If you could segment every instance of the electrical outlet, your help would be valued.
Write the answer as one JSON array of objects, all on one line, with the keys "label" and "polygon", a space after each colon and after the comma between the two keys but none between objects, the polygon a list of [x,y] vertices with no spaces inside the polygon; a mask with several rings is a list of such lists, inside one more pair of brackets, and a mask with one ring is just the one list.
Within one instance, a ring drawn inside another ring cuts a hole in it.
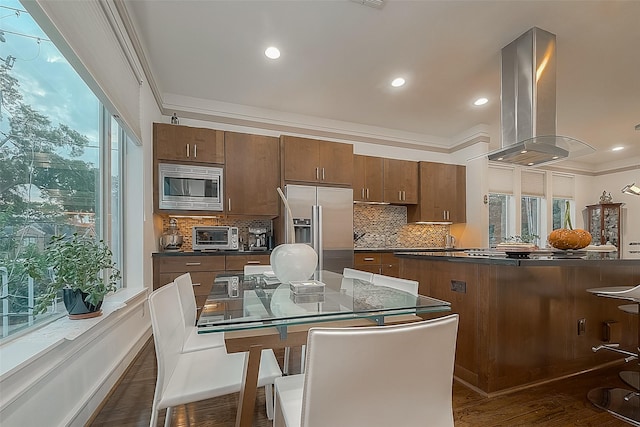
[{"label": "electrical outlet", "polygon": [[586,332],[586,319],[584,318],[580,319],[578,319],[577,327],[577,331],[578,335],[584,335]]}]

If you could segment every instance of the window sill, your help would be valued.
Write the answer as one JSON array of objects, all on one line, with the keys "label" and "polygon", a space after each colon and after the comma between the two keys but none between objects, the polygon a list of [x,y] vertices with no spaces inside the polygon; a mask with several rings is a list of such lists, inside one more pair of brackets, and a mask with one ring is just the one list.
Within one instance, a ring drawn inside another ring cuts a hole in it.
[{"label": "window sill", "polygon": [[0,382],[33,361],[65,342],[74,340],[89,332],[101,323],[109,320],[112,315],[126,306],[128,302],[132,301],[142,294],[146,294],[148,288],[125,288],[119,290],[114,294],[106,298],[102,307],[103,315],[95,318],[80,320],[70,320],[66,316],[22,336],[0,347],[2,355],[0,359]]}]

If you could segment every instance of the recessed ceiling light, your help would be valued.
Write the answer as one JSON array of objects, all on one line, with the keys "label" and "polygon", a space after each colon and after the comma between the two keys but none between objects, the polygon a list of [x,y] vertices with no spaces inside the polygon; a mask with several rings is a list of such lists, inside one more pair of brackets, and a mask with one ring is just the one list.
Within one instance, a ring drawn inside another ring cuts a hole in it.
[{"label": "recessed ceiling light", "polygon": [[405,83],[405,79],[401,77],[396,77],[391,83],[392,86],[395,87],[399,87],[404,85]]},{"label": "recessed ceiling light", "polygon": [[612,147],[612,151],[619,151],[624,149],[624,147],[622,146],[617,146],[613,148]]},{"label": "recessed ceiling light", "polygon": [[265,50],[265,54],[268,58],[273,59],[278,59],[280,56],[280,52],[278,48],[271,46]]},{"label": "recessed ceiling light", "polygon": [[478,98],[475,102],[474,100],[474,105],[479,106],[486,104],[488,101],[488,99],[483,97],[482,98]]}]

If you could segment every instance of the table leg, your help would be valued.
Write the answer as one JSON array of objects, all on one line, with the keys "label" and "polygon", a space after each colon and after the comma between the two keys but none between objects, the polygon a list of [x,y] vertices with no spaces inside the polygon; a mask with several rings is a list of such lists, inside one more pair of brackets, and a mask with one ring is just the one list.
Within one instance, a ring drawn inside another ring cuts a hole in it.
[{"label": "table leg", "polygon": [[236,418],[236,427],[252,427],[255,408],[258,378],[260,364],[262,345],[252,345],[249,349],[245,362],[245,368],[243,372],[243,376]]}]

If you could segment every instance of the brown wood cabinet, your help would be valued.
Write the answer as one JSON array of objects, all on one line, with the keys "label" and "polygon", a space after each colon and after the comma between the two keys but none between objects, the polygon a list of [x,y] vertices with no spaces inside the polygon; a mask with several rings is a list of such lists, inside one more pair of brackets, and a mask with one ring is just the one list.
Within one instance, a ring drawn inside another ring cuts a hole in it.
[{"label": "brown wood cabinet", "polygon": [[393,255],[395,254],[388,252],[384,252],[386,253],[382,253],[381,268],[381,274],[387,276],[396,277],[400,278],[400,260]]},{"label": "brown wood cabinet", "polygon": [[390,159],[384,158],[384,201],[393,204],[414,204],[418,203],[418,162],[413,161]]},{"label": "brown wood cabinet", "polygon": [[270,255],[264,254],[256,254],[246,253],[248,254],[228,256],[226,258],[226,271],[235,271],[242,272],[245,265],[270,265]]},{"label": "brown wood cabinet", "polygon": [[383,202],[383,193],[384,159],[379,157],[366,156],[360,155],[354,155],[354,166],[353,195],[354,201],[371,202]]},{"label": "brown wood cabinet", "polygon": [[230,215],[261,216],[277,217],[279,213],[280,199],[276,190],[280,183],[280,167],[279,138],[231,132],[225,132],[225,150],[226,162],[224,188],[226,213]]},{"label": "brown wood cabinet", "polygon": [[281,140],[282,168],[284,181],[331,185],[340,185],[351,186],[353,181],[353,145],[305,138],[282,135]]},{"label": "brown wood cabinet", "polygon": [[225,159],[224,146],[224,133],[218,130],[160,123],[153,123],[154,155],[156,160],[161,160],[187,162],[212,163],[223,164]]},{"label": "brown wood cabinet", "polygon": [[461,223],[466,222],[466,170],[465,166],[428,162],[420,162],[419,169],[420,192],[418,205],[408,209],[407,218],[408,222],[429,221],[443,221],[455,223]]},{"label": "brown wood cabinet", "polygon": [[184,273],[190,273],[193,284],[196,301],[197,310],[199,315],[210,292],[214,281],[217,274],[225,270],[225,256],[179,255],[177,256],[169,256],[153,257],[153,286],[154,290],[171,282]]},{"label": "brown wood cabinet", "polygon": [[[586,289],[610,286],[613,282],[619,286],[635,285],[640,279],[640,266],[624,260],[572,260],[568,263],[548,261],[550,265],[539,264],[505,265],[499,263],[446,261],[415,257],[400,257],[402,277],[420,281],[419,293],[450,302],[452,313],[459,313],[459,319],[455,363],[455,376],[486,393],[494,393],[566,376],[596,367],[621,357],[611,352],[601,351],[594,353],[591,348],[603,342],[603,325],[607,322],[616,321],[623,332],[620,337],[620,348],[636,348],[638,338],[638,319],[618,309],[621,300],[596,297]],[[579,319],[585,319],[585,331],[578,328]]]},{"label": "brown wood cabinet", "polygon": [[393,277],[399,277],[399,259],[394,256],[392,252],[356,252],[354,255],[354,268],[358,270],[370,272],[376,274],[380,274]]},{"label": "brown wood cabinet", "polygon": [[370,272],[376,274],[381,274],[381,253],[377,252],[354,252],[354,268],[358,270]]},{"label": "brown wood cabinet", "polygon": [[587,210],[588,230],[592,237],[592,244],[603,244],[610,243],[618,248],[618,257],[621,257],[622,247],[621,239],[622,235],[621,226],[621,207],[624,203],[608,203],[606,204],[587,205]]}]

